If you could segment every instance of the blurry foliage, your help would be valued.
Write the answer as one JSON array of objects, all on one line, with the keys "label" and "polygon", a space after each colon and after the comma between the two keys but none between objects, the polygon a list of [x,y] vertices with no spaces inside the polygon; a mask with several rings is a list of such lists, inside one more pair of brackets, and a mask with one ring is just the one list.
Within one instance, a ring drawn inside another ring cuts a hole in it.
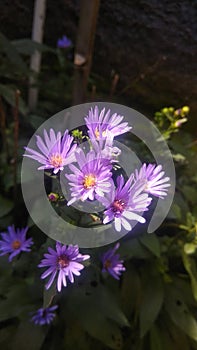
[{"label": "blurry foliage", "polygon": [[[100,254],[106,247],[90,250],[91,263],[73,285],[69,285],[58,295],[52,287],[47,293],[44,289],[44,283],[40,281],[40,272],[37,266],[48,246],[55,243],[46,237],[28,218],[20,192],[20,164],[24,146],[27,142],[28,135],[44,121],[48,113],[53,114],[54,102],[61,108],[62,101],[69,102],[69,96],[66,88],[70,83],[71,64],[64,57],[65,51],[53,49],[24,40],[10,42],[1,33],[0,38],[0,58],[1,134],[0,145],[1,149],[0,168],[0,230],[6,230],[7,226],[13,223],[23,227],[27,222],[31,225],[27,235],[32,236],[35,243],[31,253],[18,256],[9,264],[7,257],[0,257],[0,346],[5,349],[36,350],[53,350],[54,348],[72,350],[112,349],[135,350],[197,350],[197,194],[195,190],[197,185],[197,156],[197,143],[180,127],[187,117],[189,110],[187,106],[177,109],[165,107],[155,114],[154,122],[168,141],[176,166],[177,184],[174,203],[164,223],[154,234],[140,233],[137,237],[129,234],[121,240],[120,253],[125,262],[126,270],[119,283],[108,276],[102,276],[98,263]],[[28,67],[28,57],[36,48],[51,56],[51,61],[55,67],[52,74],[51,64],[45,65],[39,79],[41,92],[41,102],[35,114],[29,114],[25,101],[25,94],[30,74]],[[12,115],[12,107],[16,107],[14,96],[16,89],[22,90],[19,105],[19,117],[21,125],[18,142],[18,187],[17,206],[13,201],[13,191],[14,183],[12,158],[14,149],[13,136],[14,125]],[[30,322],[30,313],[43,305],[48,306],[51,302],[59,303],[56,320],[49,326],[39,327]],[[98,218],[96,213],[88,218],[94,225]],[[135,141],[130,141],[134,149]],[[77,134],[78,140],[82,136]]]}]

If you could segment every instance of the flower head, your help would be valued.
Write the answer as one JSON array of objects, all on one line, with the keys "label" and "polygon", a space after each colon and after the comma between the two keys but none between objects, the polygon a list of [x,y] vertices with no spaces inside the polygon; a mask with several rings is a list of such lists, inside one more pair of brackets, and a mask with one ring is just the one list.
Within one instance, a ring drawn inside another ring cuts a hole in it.
[{"label": "flower head", "polygon": [[57,305],[53,305],[55,306],[45,308],[41,308],[36,311],[31,319],[32,322],[37,325],[43,325],[50,324],[52,322],[56,315],[54,312],[58,307]]},{"label": "flower head", "polygon": [[73,198],[68,202],[68,206],[69,205],[79,199],[83,201],[87,199],[93,200],[98,196],[96,195],[103,197],[105,192],[109,192],[111,188],[111,176],[112,176],[110,164],[105,166],[102,161],[100,155],[96,155],[94,151],[89,151],[86,156],[80,148],[76,153],[76,158],[79,168],[73,165],[68,166],[73,173],[64,175],[70,180],[69,184],[71,187],[71,195]]},{"label": "flower head", "polygon": [[116,279],[119,279],[122,272],[126,270],[124,266],[123,265],[123,260],[120,260],[120,256],[119,254],[115,254],[116,250],[119,248],[120,244],[118,243],[114,246],[115,247],[110,249],[101,256],[101,260],[103,265],[102,272],[107,272],[113,277]]},{"label": "flower head", "polygon": [[117,147],[113,146],[113,137],[111,137],[111,135],[107,134],[108,136],[105,138],[101,137],[98,139],[95,138],[90,136],[91,135],[91,131],[89,134],[91,143],[93,149],[96,153],[98,156],[99,154],[103,164],[104,165],[109,165],[118,162],[118,157],[121,153],[121,150]]},{"label": "flower head", "polygon": [[67,246],[65,245],[61,245],[58,241],[56,244],[56,250],[49,247],[48,249],[48,253],[44,254],[44,258],[38,266],[41,267],[47,267],[47,269],[41,276],[42,279],[44,279],[49,276],[50,276],[48,283],[46,285],[46,289],[50,288],[57,274],[58,275],[57,282],[57,288],[60,293],[62,286],[67,286],[67,282],[66,278],[68,278],[72,284],[74,281],[74,275],[79,276],[81,270],[85,267],[80,263],[83,261],[89,259],[90,255],[83,255],[79,253],[79,249],[77,245],[75,246],[71,245]]},{"label": "flower head", "polygon": [[169,177],[164,177],[165,172],[161,170],[163,169],[161,165],[156,166],[155,164],[143,164],[139,171],[137,169],[135,172],[135,176],[136,180],[145,180],[146,185],[145,186],[144,191],[153,195],[157,197],[162,198],[167,195],[168,187],[170,187],[170,184],[168,183],[170,179]]},{"label": "flower head", "polygon": [[60,197],[59,194],[52,192],[49,194],[48,193],[48,198],[50,202],[57,202]]},{"label": "flower head", "polygon": [[108,208],[104,211],[105,217],[102,223],[106,224],[114,220],[114,223],[116,231],[121,232],[121,225],[128,231],[132,229],[132,228],[128,220],[135,220],[141,223],[145,223],[145,219],[136,212],[143,212],[147,210],[147,208],[151,201],[151,198],[145,193],[143,193],[144,187],[144,181],[137,181],[133,183],[134,178],[132,174],[125,184],[123,176],[119,176],[117,179],[117,188],[111,191],[106,198],[100,198],[101,202]]},{"label": "flower head", "polygon": [[114,137],[129,131],[132,127],[129,127],[127,122],[125,122],[121,123],[124,117],[119,115],[116,113],[110,116],[110,108],[105,114],[105,108],[102,109],[100,113],[99,114],[99,110],[97,106],[95,106],[95,109],[91,108],[89,112],[87,117],[85,117],[86,125],[89,131],[89,136],[98,139],[101,137],[107,137],[108,134],[110,134]]},{"label": "flower head", "polygon": [[58,39],[57,43],[57,47],[60,48],[68,48],[72,45],[72,41],[65,35],[63,37]]},{"label": "flower head", "polygon": [[37,146],[41,152],[40,153],[30,148],[25,147],[26,151],[31,154],[24,154],[24,155],[37,161],[43,165],[37,169],[39,170],[46,169],[54,169],[52,173],[57,174],[59,170],[63,170],[64,166],[71,163],[75,161],[74,152],[77,146],[76,144],[72,146],[73,137],[68,134],[68,130],[66,130],[62,138],[61,132],[57,132],[57,136],[54,130],[50,128],[49,136],[46,130],[44,130],[44,140],[39,136],[37,136],[37,143],[36,141]]},{"label": "flower head", "polygon": [[8,233],[1,233],[2,240],[0,240],[0,256],[2,256],[10,253],[9,258],[10,263],[14,257],[23,251],[28,252],[30,252],[30,247],[33,243],[32,238],[26,239],[26,232],[27,234],[28,227],[27,227],[20,229],[19,228],[15,229],[14,225],[8,227]]},{"label": "flower head", "polygon": [[23,251],[24,252],[30,252],[30,247],[33,243],[32,238],[30,238],[26,239],[26,235],[28,228],[29,227],[26,227],[21,229],[17,228],[16,231],[13,224],[12,226],[8,226],[8,233],[1,233],[2,240],[0,240],[0,256],[4,255],[9,254],[9,261],[12,261],[13,257],[17,255]]}]

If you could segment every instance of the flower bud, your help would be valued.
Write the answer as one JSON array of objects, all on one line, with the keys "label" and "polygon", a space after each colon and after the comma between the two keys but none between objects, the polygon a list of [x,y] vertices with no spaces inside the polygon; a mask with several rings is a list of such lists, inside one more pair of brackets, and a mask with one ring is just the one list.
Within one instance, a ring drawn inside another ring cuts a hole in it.
[{"label": "flower bud", "polygon": [[56,193],[51,192],[48,196],[49,201],[53,202],[57,202],[59,198],[59,195]]}]

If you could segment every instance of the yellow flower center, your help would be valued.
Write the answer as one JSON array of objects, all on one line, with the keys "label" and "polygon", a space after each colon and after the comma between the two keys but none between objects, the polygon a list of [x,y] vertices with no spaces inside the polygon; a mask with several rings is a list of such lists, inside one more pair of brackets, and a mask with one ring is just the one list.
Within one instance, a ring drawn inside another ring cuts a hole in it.
[{"label": "yellow flower center", "polygon": [[16,240],[12,242],[12,248],[15,250],[20,248],[21,246],[21,242],[18,240]]},{"label": "yellow flower center", "polygon": [[55,168],[62,166],[62,162],[63,162],[62,156],[58,153],[54,153],[56,154],[52,154],[52,156],[50,158],[50,164]]},{"label": "yellow flower center", "polygon": [[89,189],[95,186],[96,182],[96,177],[92,174],[88,174],[90,175],[85,175],[83,182],[83,184],[84,188]]},{"label": "yellow flower center", "polygon": [[[97,127],[95,130],[95,135],[98,140],[100,136],[100,133]],[[103,131],[101,134],[101,136],[106,137],[106,131]]]}]

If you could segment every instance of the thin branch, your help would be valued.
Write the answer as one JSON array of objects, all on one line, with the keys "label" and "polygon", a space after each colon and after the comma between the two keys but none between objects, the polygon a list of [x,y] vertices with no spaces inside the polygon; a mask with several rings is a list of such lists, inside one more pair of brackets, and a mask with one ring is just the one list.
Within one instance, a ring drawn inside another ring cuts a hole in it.
[{"label": "thin branch", "polygon": [[15,100],[14,117],[14,146],[13,159],[13,163],[14,171],[13,169],[14,181],[14,201],[16,201],[17,197],[17,167],[18,151],[18,147],[19,129],[19,102],[20,92],[21,91],[17,90],[15,92]]},{"label": "thin branch", "polygon": [[74,59],[75,70],[74,75],[73,98],[73,105],[77,104],[82,103],[86,101],[86,94],[89,75],[91,66],[93,50],[95,34],[96,30],[97,19],[99,10],[100,0],[81,0],[80,5],[80,18],[77,37],[76,47]]},{"label": "thin branch", "polygon": [[2,97],[0,95],[0,125],[2,137],[3,145],[3,150],[5,151],[6,155],[6,159],[8,162],[9,156],[9,151],[7,139],[6,130],[6,116],[3,105]]}]

